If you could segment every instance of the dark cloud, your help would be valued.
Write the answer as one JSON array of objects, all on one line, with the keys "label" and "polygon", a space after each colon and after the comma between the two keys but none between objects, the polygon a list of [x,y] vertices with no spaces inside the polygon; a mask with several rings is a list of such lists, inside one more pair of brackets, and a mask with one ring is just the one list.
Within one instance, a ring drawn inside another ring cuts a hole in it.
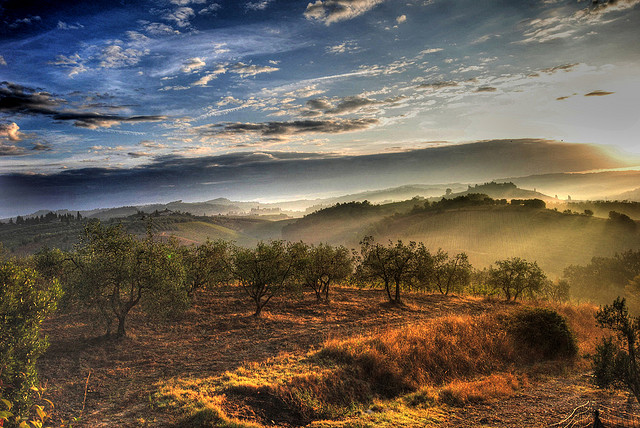
[{"label": "dark cloud", "polygon": [[613,94],[615,92],[610,92],[599,90],[595,90],[584,95],[587,96],[604,96]]},{"label": "dark cloud", "polygon": [[306,106],[309,110],[303,111],[301,115],[308,117],[315,117],[323,114],[332,115],[341,115],[355,112],[367,107],[384,105],[391,106],[395,105],[406,97],[402,96],[380,100],[375,100],[358,96],[349,96],[337,100],[317,99],[311,99],[306,102]]},{"label": "dark cloud", "polygon": [[636,159],[616,160],[597,147],[580,144],[570,144],[538,139],[484,141],[470,144],[436,147],[402,152],[357,156],[345,156],[334,154],[272,152],[238,153],[196,158],[165,156],[156,158],[149,164],[128,169],[99,168],[68,170],[53,174],[0,174],[0,216],[23,214],[40,209],[83,209],[108,206],[133,205],[174,200],[206,200],[221,196],[243,199],[276,197],[327,192],[343,193],[421,182],[441,183],[485,181],[504,176],[522,177],[527,175],[623,167],[635,164]]},{"label": "dark cloud", "polygon": [[31,149],[31,150],[36,151],[51,151],[52,149],[53,148],[49,145],[45,143],[41,142],[36,142]]},{"label": "dark cloud", "polygon": [[452,81],[440,81],[438,82],[428,83],[424,83],[417,86],[418,89],[433,89],[435,90],[444,88],[449,87],[454,87],[458,86],[458,82]]},{"label": "dark cloud", "polygon": [[575,67],[579,65],[579,63],[567,63],[569,64],[565,64],[547,68],[539,70],[542,72],[549,74],[553,74],[559,71],[562,71],[567,72],[572,71]]},{"label": "dark cloud", "polygon": [[475,92],[481,93],[482,92],[496,92],[497,90],[497,88],[489,86],[483,86],[476,89]]},{"label": "dark cloud", "polygon": [[63,108],[67,101],[55,98],[51,93],[9,82],[1,82],[0,87],[0,113],[11,114],[20,114],[40,116],[47,116],[57,121],[72,121],[76,127],[88,128],[109,127],[121,123],[129,123],[159,121],[167,119],[167,117],[159,115],[124,116],[81,111]]},{"label": "dark cloud", "polygon": [[306,134],[320,133],[333,134],[363,130],[375,125],[379,122],[376,118],[363,118],[362,119],[308,120],[303,120],[284,122],[242,123],[227,123],[210,125],[198,128],[197,131],[200,135],[207,136],[218,136],[231,135],[254,134],[264,136],[280,136]]}]

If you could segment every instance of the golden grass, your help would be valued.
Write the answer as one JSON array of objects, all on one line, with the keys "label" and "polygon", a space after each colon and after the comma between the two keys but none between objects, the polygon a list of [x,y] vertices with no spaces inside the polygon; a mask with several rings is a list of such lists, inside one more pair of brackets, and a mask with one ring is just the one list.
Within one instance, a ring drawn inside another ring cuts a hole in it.
[{"label": "golden grass", "polygon": [[[384,329],[371,334],[357,336],[344,340],[328,340],[319,351],[300,356],[288,354],[259,363],[251,363],[217,377],[194,379],[177,379],[161,386],[155,401],[169,407],[182,408],[190,418],[205,411],[234,426],[241,418],[286,425],[310,424],[314,426],[336,426],[336,419],[341,419],[345,426],[419,426],[427,411],[437,421],[442,417],[440,405],[461,406],[472,402],[489,401],[511,396],[527,384],[526,371],[535,363],[538,374],[545,363],[541,354],[534,352],[512,334],[509,322],[521,309],[515,306],[506,311],[480,315],[446,316],[400,327]],[[562,306],[558,310],[563,311],[573,324],[580,328],[578,337],[588,339],[594,328],[579,325],[586,320],[593,308]],[[569,358],[556,361],[548,365],[551,371],[574,362]]]}]

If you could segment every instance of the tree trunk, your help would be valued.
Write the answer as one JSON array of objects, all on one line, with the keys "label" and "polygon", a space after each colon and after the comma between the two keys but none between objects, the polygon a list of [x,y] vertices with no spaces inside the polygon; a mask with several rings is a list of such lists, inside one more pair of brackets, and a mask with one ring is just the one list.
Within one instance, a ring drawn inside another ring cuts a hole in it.
[{"label": "tree trunk", "polygon": [[116,337],[120,338],[126,336],[125,326],[125,322],[126,316],[118,317],[118,327],[116,335]]},{"label": "tree trunk", "polygon": [[390,290],[389,283],[388,281],[385,281],[385,289],[388,296],[389,302],[393,302],[393,301]]},{"label": "tree trunk", "polygon": [[397,280],[396,282],[395,287],[395,303],[397,304],[401,303],[400,296],[400,284]]},{"label": "tree trunk", "polygon": [[253,316],[257,318],[260,317],[262,309],[262,305],[261,305],[259,300],[257,299],[255,300],[256,304],[256,310]]}]

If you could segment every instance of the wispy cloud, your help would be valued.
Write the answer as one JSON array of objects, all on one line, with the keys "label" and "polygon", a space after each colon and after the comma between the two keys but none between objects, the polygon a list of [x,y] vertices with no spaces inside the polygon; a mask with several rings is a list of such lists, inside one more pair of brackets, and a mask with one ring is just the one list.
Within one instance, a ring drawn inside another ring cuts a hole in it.
[{"label": "wispy cloud", "polygon": [[314,3],[309,3],[303,15],[308,19],[321,21],[327,26],[333,23],[345,20],[350,20],[367,12],[385,0],[318,0]]}]

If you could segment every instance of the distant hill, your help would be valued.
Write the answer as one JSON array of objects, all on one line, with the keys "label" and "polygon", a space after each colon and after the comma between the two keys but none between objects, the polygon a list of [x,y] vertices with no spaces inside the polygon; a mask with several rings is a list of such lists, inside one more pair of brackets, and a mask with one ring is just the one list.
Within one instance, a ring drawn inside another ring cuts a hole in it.
[{"label": "distant hill", "polygon": [[540,192],[562,199],[567,199],[569,195],[573,200],[621,200],[626,199],[620,195],[637,189],[640,182],[640,171],[632,170],[628,171],[616,171],[573,173],[566,173],[535,175],[520,177],[496,178],[497,182],[512,182],[521,188],[535,189]]},{"label": "distant hill", "polygon": [[559,276],[569,264],[587,264],[593,256],[611,256],[617,252],[640,248],[640,234],[637,227],[632,231],[626,226],[605,219],[588,216],[493,202],[489,200],[485,203],[481,198],[469,200],[472,194],[432,204],[425,208],[423,204],[412,204],[417,208],[409,209],[409,203],[393,211],[391,207],[379,206],[361,207],[349,210],[344,205],[321,211],[294,222],[282,229],[285,239],[328,243],[357,247],[359,240],[370,234],[380,241],[397,240],[424,242],[432,251],[441,248],[452,253],[466,252],[474,266],[484,268],[499,259],[516,256],[537,261],[546,272],[553,276]]},{"label": "distant hill", "polygon": [[511,182],[494,182],[479,184],[473,186],[469,185],[466,191],[446,195],[445,197],[450,198],[472,194],[484,194],[494,199],[539,199],[548,202],[555,202],[557,199],[536,191],[521,189]]},{"label": "distant hill", "polygon": [[637,188],[632,190],[618,194],[619,195],[614,195],[608,198],[610,199],[622,201],[626,200],[629,201],[635,201],[640,202],[640,188]]}]

